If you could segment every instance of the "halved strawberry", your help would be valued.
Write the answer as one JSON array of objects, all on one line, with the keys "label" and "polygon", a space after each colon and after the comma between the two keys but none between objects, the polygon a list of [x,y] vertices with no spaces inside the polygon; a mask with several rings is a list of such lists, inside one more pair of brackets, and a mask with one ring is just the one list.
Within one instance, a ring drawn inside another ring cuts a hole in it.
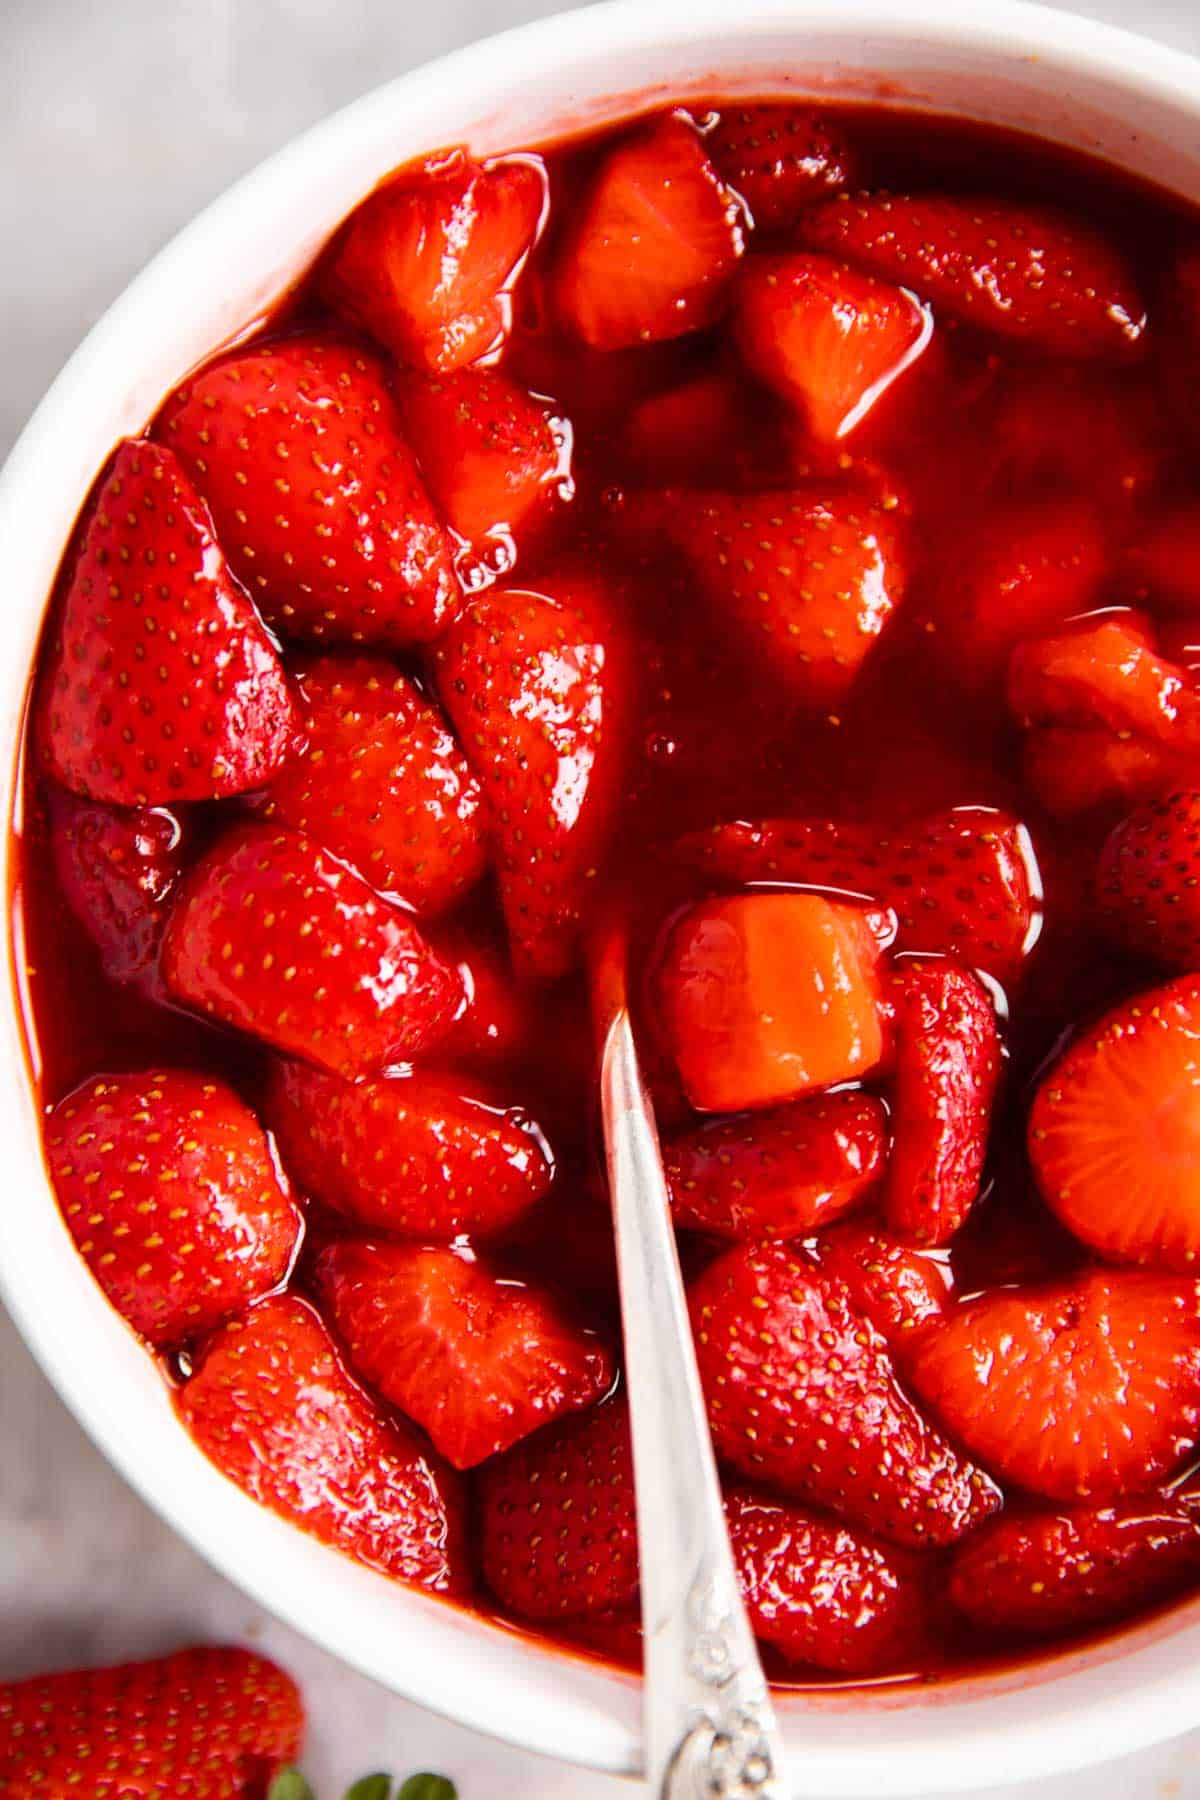
[{"label": "halved strawberry", "polygon": [[303,746],[272,784],[266,795],[265,816],[308,836],[353,866],[379,891],[400,897],[423,914],[446,907],[480,878],[487,860],[481,790],[439,709],[395,665],[382,658],[329,656],[302,661],[294,669],[300,691]]},{"label": "halved strawberry", "polygon": [[1095,885],[1097,911],[1106,933],[1124,947],[1177,970],[1200,968],[1200,789],[1183,789],[1136,809],[1112,830],[1100,854]]},{"label": "halved strawberry", "polygon": [[700,492],[665,492],[656,510],[658,525],[682,555],[706,600],[757,677],[766,672],[805,705],[822,708],[843,697],[902,599],[907,582],[906,560],[895,525],[883,509],[852,495],[832,493],[821,498],[799,490],[738,495]]},{"label": "halved strawberry", "polygon": [[179,817],[164,808],[119,809],[83,800],[56,788],[49,795],[50,848],[61,889],[98,949],[104,971],[113,981],[135,983],[153,992],[157,984],[159,955],[171,897],[183,870],[183,828]]},{"label": "halved strawberry", "polygon": [[1005,982],[1014,979],[1039,932],[1042,911],[1040,878],[1027,830],[1010,815],[987,807],[959,807],[898,830],[888,825],[802,818],[730,823],[680,841],[679,852],[717,880],[737,884],[801,885],[861,895],[893,910],[898,920],[897,946],[905,951],[946,953]]},{"label": "halved strawberry", "polygon": [[870,1223],[851,1220],[821,1235],[811,1252],[823,1273],[843,1283],[854,1307],[880,1332],[893,1352],[903,1357],[919,1328],[944,1314],[949,1292],[950,1271],[943,1262],[906,1246]]},{"label": "halved strawberry", "polygon": [[319,1539],[400,1580],[439,1591],[464,1592],[470,1584],[463,1497],[459,1481],[404,1425],[372,1404],[346,1372],[326,1328],[306,1301],[289,1294],[267,1299],[213,1337],[177,1398],[181,1417],[193,1440],[220,1472],[258,1502]]},{"label": "halved strawberry", "polygon": [[1003,1479],[1055,1500],[1100,1499],[1141,1490],[1173,1471],[1192,1452],[1200,1435],[1200,1304],[1194,1284],[1148,1273],[1094,1271],[1026,1290],[996,1290],[967,1301],[920,1333],[905,1366],[917,1390],[955,1438]]},{"label": "halved strawberry", "polygon": [[195,1338],[277,1285],[289,1270],[301,1231],[300,1213],[257,1118],[223,1082],[179,1069],[92,1077],[55,1106],[46,1123],[47,1158],[62,1212],[81,1254],[114,1306],[137,1332],[158,1347]]},{"label": "halved strawberry", "polygon": [[571,475],[572,434],[569,422],[553,402],[533,395],[499,371],[473,369],[442,377],[410,376],[400,384],[399,397],[406,426],[431,494],[446,521],[478,553],[487,557],[488,572],[505,574],[515,563],[519,538],[549,514],[555,500],[569,499],[574,490]]},{"label": "halved strawberry", "polygon": [[457,1469],[471,1468],[560,1417],[595,1404],[614,1382],[612,1354],[594,1333],[575,1324],[548,1294],[527,1284],[501,1279],[472,1258],[450,1250],[349,1241],[328,1247],[317,1261],[316,1283],[356,1374],[425,1429],[438,1451]]},{"label": "halved strawberry", "polygon": [[486,1094],[461,1078],[412,1073],[351,1082],[299,1062],[281,1061],[272,1064],[264,1110],[286,1163],[306,1191],[334,1209],[375,1228],[431,1242],[450,1242],[461,1235],[484,1236],[507,1227],[548,1190],[554,1170],[543,1141],[524,1115],[491,1105]]},{"label": "halved strawberry", "polygon": [[376,358],[335,338],[304,336],[236,353],[191,376],[168,401],[155,429],[184,462],[210,506],[230,562],[273,625],[287,637],[407,647],[435,637],[454,617],[462,600],[450,562],[449,546],[400,429],[400,421],[386,369]]},{"label": "halved strawberry", "polygon": [[1193,498],[1162,508],[1145,523],[1137,540],[1128,548],[1123,561],[1123,575],[1132,585],[1131,597],[1139,604],[1146,602],[1154,609],[1193,617],[1200,612],[1200,502]]},{"label": "halved strawberry", "polygon": [[503,905],[518,969],[547,976],[563,973],[577,954],[580,918],[617,797],[626,702],[622,648],[604,597],[589,579],[566,575],[541,591],[495,590],[470,602],[456,630],[436,650],[438,691],[489,802],[495,835]]},{"label": "halved strawberry", "polygon": [[923,1558],[813,1514],[793,1502],[782,1501],[748,1489],[736,1488],[727,1495],[725,1504],[732,1549],[752,1628],[759,1639],[773,1645],[791,1662],[860,1675],[896,1670],[909,1660],[917,1661],[929,1651],[929,1602]]},{"label": "halved strawberry", "polygon": [[786,103],[741,106],[732,102],[721,106],[715,125],[705,135],[705,146],[723,180],[742,197],[758,230],[774,232],[792,225],[802,209],[829,191],[846,187],[854,164],[849,145],[832,119]]},{"label": "halved strawberry", "polygon": [[638,128],[606,156],[579,204],[555,271],[558,309],[567,326],[588,345],[604,351],[671,338],[711,324],[726,307],[730,280],[743,246],[736,204],[712,167],[699,134],[682,116],[670,115]]},{"label": "halved strawberry", "polygon": [[770,1106],[867,1073],[879,1063],[885,1046],[877,965],[880,947],[871,915],[856,907],[835,905],[813,894],[772,894],[717,899],[691,908],[674,924],[653,974],[658,1016],[689,1101],[700,1112],[729,1112]]},{"label": "halved strawberry", "polygon": [[880,1100],[859,1091],[826,1094],[753,1117],[715,1122],[667,1140],[662,1150],[676,1224],[736,1240],[804,1236],[845,1213],[881,1176],[887,1154],[887,1113]]},{"label": "halved strawberry", "polygon": [[399,171],[362,202],[352,215],[323,270],[323,292],[336,308],[379,340],[403,362],[433,374],[447,374],[500,351],[511,327],[512,291],[540,232],[547,205],[547,180],[540,159],[528,155],[475,164],[460,147]]},{"label": "halved strawberry", "polygon": [[717,1451],[737,1472],[829,1509],[898,1544],[947,1544],[966,1534],[1000,1505],[999,1490],[928,1422],[900,1387],[883,1337],[853,1305],[847,1287],[787,1245],[770,1244],[732,1249],[713,1262],[691,1286],[689,1303],[700,1369]]},{"label": "halved strawberry", "polygon": [[460,979],[432,950],[408,915],[379,896],[355,873],[303,835],[264,823],[233,828],[193,867],[181,886],[164,942],[163,967],[168,990],[179,1003],[341,1073],[359,1074],[417,1053],[445,1034],[464,999]]},{"label": "halved strawberry", "polygon": [[267,782],[290,752],[295,723],[293,704],[277,652],[257,613],[229,572],[206,507],[173,453],[141,439],[122,443],[90,503],[51,628],[37,705],[34,741],[43,764],[65,787],[94,800],[135,807],[228,797]]},{"label": "halved strawberry", "polygon": [[992,1104],[1003,1061],[993,1000],[980,981],[950,959],[905,959],[895,967],[884,991],[893,1016],[893,1140],[883,1192],[883,1206],[889,1227],[903,1237],[924,1245],[944,1245],[962,1225],[978,1195],[987,1153]]},{"label": "halved strawberry", "polygon": [[1122,356],[1137,345],[1145,327],[1145,310],[1132,274],[1121,255],[1090,227],[1050,208],[1009,201],[992,196],[958,197],[938,193],[897,197],[882,192],[839,196],[810,209],[801,220],[801,235],[813,247],[847,258],[886,279],[906,283],[939,307],[969,323],[1068,357]]},{"label": "halved strawberry", "polygon": [[988,1525],[956,1552],[949,1587],[951,1601],[973,1624],[989,1632],[1041,1636],[1097,1625],[1149,1606],[1200,1576],[1200,1512],[1183,1497],[1160,1492],[1118,1502],[1007,1516]]},{"label": "halved strawberry", "polygon": [[1185,977],[1127,1000],[1072,1043],[1042,1080],[1029,1117],[1029,1156],[1042,1194],[1053,1211],[1080,1240],[1111,1259],[1188,1272],[1200,1254],[1200,977]]},{"label": "halved strawberry", "polygon": [[744,360],[758,376],[804,410],[811,434],[823,442],[832,443],[850,434],[898,378],[917,361],[932,337],[932,315],[907,289],[884,284],[826,256],[806,254],[749,258],[738,281],[735,332]]},{"label": "halved strawberry", "polygon": [[628,1412],[623,1397],[617,1396],[530,1439],[483,1468],[479,1482],[480,1553],[484,1577],[495,1596],[518,1616],[534,1620],[580,1617],[626,1607],[638,1591],[637,1529]]}]

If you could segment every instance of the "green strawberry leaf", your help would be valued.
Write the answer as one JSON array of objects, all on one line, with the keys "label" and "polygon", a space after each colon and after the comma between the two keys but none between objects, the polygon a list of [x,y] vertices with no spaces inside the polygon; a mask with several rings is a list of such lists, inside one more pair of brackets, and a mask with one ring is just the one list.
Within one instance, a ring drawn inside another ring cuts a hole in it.
[{"label": "green strawberry leaf", "polygon": [[267,1800],[315,1800],[311,1787],[302,1773],[293,1766],[283,1770],[274,1778],[268,1791]]},{"label": "green strawberry leaf", "polygon": [[403,1784],[395,1800],[457,1800],[457,1791],[453,1783],[443,1777],[427,1773],[419,1773],[407,1779]]},{"label": "green strawberry leaf", "polygon": [[392,1792],[392,1778],[389,1774],[375,1773],[359,1779],[346,1791],[345,1800],[389,1800]]}]

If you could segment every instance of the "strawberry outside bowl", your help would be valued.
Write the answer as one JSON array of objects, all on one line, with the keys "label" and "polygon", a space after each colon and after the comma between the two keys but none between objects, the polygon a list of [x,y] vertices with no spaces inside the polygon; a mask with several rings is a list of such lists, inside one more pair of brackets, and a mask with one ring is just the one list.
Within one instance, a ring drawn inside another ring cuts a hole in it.
[{"label": "strawberry outside bowl", "polygon": [[[9,814],[19,823],[20,783],[16,760],[29,676],[47,594],[75,515],[114,441],[141,428],[163,397],[195,364],[263,319],[350,208],[390,169],[433,147],[461,141],[483,156],[586,129],[673,98],[724,93],[841,99],[930,109],[1029,132],[1099,156],[1200,203],[1200,63],[1136,37],[1035,5],[918,0],[901,14],[882,0],[692,0],[653,7],[616,0],[516,30],[396,80],[305,134],[232,189],[160,254],[90,334],[37,410],[0,477],[0,547],[8,611],[0,658]],[[232,1488],[201,1455],[178,1425],[165,1383],[92,1281],[61,1220],[43,1165],[20,998],[21,897],[11,835],[5,837],[14,914],[14,1003],[4,1009],[0,1133],[10,1170],[0,1221],[0,1291],[33,1352],[83,1426],[124,1476],[190,1543],[263,1606],[396,1692],[498,1737],[597,1769],[634,1774],[640,1766],[638,1683],[405,1589],[309,1539]],[[982,1779],[1044,1776],[1128,1752],[1191,1727],[1200,1711],[1200,1599],[1151,1622],[1019,1668],[930,1686],[898,1684],[787,1694],[780,1709],[798,1788],[815,1796],[914,1795],[976,1787]]]}]

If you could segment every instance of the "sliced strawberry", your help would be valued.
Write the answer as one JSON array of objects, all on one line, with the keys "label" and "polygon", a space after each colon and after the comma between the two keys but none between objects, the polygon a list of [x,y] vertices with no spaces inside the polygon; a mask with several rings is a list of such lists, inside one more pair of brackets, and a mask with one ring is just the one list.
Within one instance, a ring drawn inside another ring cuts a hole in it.
[{"label": "sliced strawberry", "polygon": [[759,1639],[775,1646],[791,1662],[860,1675],[892,1671],[929,1653],[928,1602],[923,1558],[810,1513],[800,1506],[745,1489],[734,1489],[725,1500],[733,1555],[752,1627]]},{"label": "sliced strawberry", "polygon": [[483,1574],[496,1598],[520,1617],[536,1620],[602,1614],[630,1605],[638,1590],[637,1530],[628,1414],[624,1399],[618,1396],[529,1440],[485,1467],[480,1477],[480,1546]]},{"label": "sliced strawberry", "polygon": [[195,1373],[185,1383],[177,1399],[183,1422],[198,1446],[219,1470],[253,1499],[327,1543],[400,1580],[440,1591],[464,1592],[469,1582],[463,1504],[458,1478],[420,1445],[414,1433],[375,1407],[348,1376],[325,1328],[307,1302],[289,1294],[262,1301],[242,1321],[229,1324],[210,1341]]},{"label": "sliced strawberry", "polygon": [[921,958],[899,962],[884,991],[894,1018],[893,1139],[882,1200],[889,1227],[907,1240],[926,1245],[944,1245],[963,1224],[979,1192],[987,1150],[993,1100],[1001,1069],[1002,1055],[993,1000],[980,981],[951,960]]},{"label": "sliced strawberry", "polygon": [[1145,324],[1144,307],[1132,275],[1121,256],[1093,229],[1047,207],[1030,206],[993,197],[966,198],[939,194],[903,196],[871,193],[838,196],[805,213],[801,233],[811,246],[849,259],[883,278],[907,284],[953,316],[1061,356],[1123,356],[1139,343]]},{"label": "sliced strawberry", "polygon": [[363,201],[351,217],[324,270],[323,290],[336,308],[387,346],[401,361],[432,374],[448,374],[500,351],[511,326],[512,290],[539,235],[547,206],[547,176],[538,157],[513,157],[477,165],[459,148],[417,167],[404,168]]},{"label": "sliced strawberry", "polygon": [[443,517],[468,544],[487,557],[489,572],[506,573],[516,560],[516,541],[549,515],[554,501],[570,498],[572,435],[569,422],[551,401],[534,396],[497,370],[471,370],[439,378],[411,376],[400,385],[400,400],[406,426],[428,487]]},{"label": "sliced strawberry", "polygon": [[926,1421],[899,1385],[883,1338],[854,1306],[844,1285],[787,1245],[771,1244],[733,1249],[714,1261],[692,1285],[689,1303],[699,1362],[717,1452],[738,1472],[826,1508],[892,1541],[911,1546],[954,1542],[1000,1506],[999,1490]]},{"label": "sliced strawberry", "polygon": [[1194,1505],[1163,1492],[1125,1501],[1009,1516],[989,1524],[956,1552],[949,1588],[950,1599],[973,1624],[989,1632],[1041,1636],[1097,1625],[1149,1606],[1200,1576],[1200,1517]]},{"label": "sliced strawberry", "polygon": [[810,431],[820,441],[832,443],[849,435],[899,377],[914,364],[932,336],[932,315],[907,289],[887,285],[818,253],[748,258],[738,282],[735,333],[745,362],[764,381],[804,409]]},{"label": "sliced strawberry", "polygon": [[867,1073],[877,1065],[884,1049],[878,965],[879,946],[869,913],[806,894],[774,894],[714,900],[689,909],[673,926],[655,971],[655,988],[662,1034],[674,1058],[689,1101],[698,1111],[727,1112],[770,1106]]},{"label": "sliced strawberry", "polygon": [[505,1228],[548,1190],[554,1169],[540,1136],[521,1113],[499,1109],[464,1079],[413,1073],[350,1082],[299,1062],[281,1061],[272,1066],[264,1109],[285,1161],[303,1187],[328,1206],[371,1227],[431,1242],[451,1242],[463,1233],[477,1238]]},{"label": "sliced strawberry", "polygon": [[1178,970],[1200,968],[1200,790],[1184,789],[1140,807],[1114,828],[1101,851],[1095,884],[1097,909],[1107,935],[1132,951]]},{"label": "sliced strawberry", "polygon": [[153,993],[157,985],[159,956],[169,903],[183,868],[183,828],[177,815],[163,808],[118,809],[79,799],[57,788],[49,794],[50,846],[61,890],[99,950],[104,971],[113,981],[134,983]]},{"label": "sliced strawberry", "polygon": [[685,1227],[734,1239],[786,1238],[806,1235],[849,1210],[883,1173],[887,1142],[887,1114],[881,1102],[868,1094],[849,1091],[820,1096],[753,1117],[712,1123],[669,1140],[662,1148],[675,1222]]},{"label": "sliced strawberry", "polygon": [[295,721],[292,699],[272,639],[225,565],[208,510],[173,454],[141,439],[120,446],[88,509],[50,632],[35,724],[37,750],[47,768],[63,785],[93,800],[138,807],[235,795],[268,781],[290,751]]},{"label": "sliced strawberry", "polygon": [[425,1429],[436,1448],[456,1469],[472,1468],[555,1419],[595,1404],[614,1382],[612,1355],[594,1333],[574,1324],[548,1294],[527,1284],[499,1279],[479,1262],[452,1251],[353,1241],[333,1245],[321,1254],[316,1271],[318,1287],[355,1373]]},{"label": "sliced strawberry", "polygon": [[906,1366],[917,1390],[959,1442],[1004,1480],[1058,1500],[1099,1499],[1140,1490],[1174,1470],[1193,1449],[1200,1434],[1200,1306],[1193,1284],[1138,1272],[1091,1272],[1034,1288],[992,1291],[962,1304],[921,1333]]},{"label": "sliced strawberry", "polygon": [[600,592],[578,576],[552,582],[547,591],[495,590],[470,602],[455,632],[436,650],[438,690],[491,807],[499,866],[502,900],[518,970],[549,976],[561,974],[576,956],[581,915],[616,801],[621,765],[621,732],[627,708],[620,646]]},{"label": "sliced strawberry", "polygon": [[265,824],[234,827],[191,869],[179,892],[165,939],[163,961],[166,985],[177,1002],[344,1074],[362,1073],[417,1053],[444,1034],[464,1001],[460,979],[434,952],[407,914],[381,898],[354,872],[302,835]]},{"label": "sliced strawberry", "polygon": [[736,495],[698,492],[666,493],[660,499],[658,525],[682,555],[705,598],[758,676],[765,670],[804,704],[823,708],[843,697],[904,596],[907,570],[897,531],[885,511],[850,494],[816,498],[800,490]]},{"label": "sliced strawberry", "polygon": [[949,1269],[939,1260],[910,1248],[868,1223],[849,1221],[823,1233],[811,1252],[823,1273],[843,1283],[853,1306],[879,1331],[895,1355],[905,1355],[919,1328],[944,1314],[949,1288]]},{"label": "sliced strawberry", "polygon": [[713,323],[727,305],[729,284],[743,245],[736,204],[719,179],[692,124],[672,114],[639,128],[606,156],[578,207],[556,269],[558,310],[568,328],[594,349],[609,350],[676,337]]},{"label": "sliced strawberry", "polygon": [[114,1306],[139,1334],[158,1347],[197,1337],[278,1284],[288,1271],[299,1239],[301,1216],[257,1119],[225,1083],[176,1069],[93,1077],[58,1103],[47,1118],[47,1158],[62,1212],[83,1257]]},{"label": "sliced strawberry", "polygon": [[1053,1211],[1080,1240],[1110,1259],[1187,1272],[1200,1254],[1200,1068],[1195,1051],[1200,1034],[1200,977],[1185,977],[1127,1000],[1076,1040],[1042,1080],[1030,1114],[1028,1143],[1031,1162],[1042,1194]]},{"label": "sliced strawberry", "polygon": [[158,433],[178,453],[210,506],[229,559],[272,625],[288,637],[405,647],[427,641],[451,622],[461,602],[446,538],[400,431],[399,417],[384,365],[367,353],[331,338],[297,337],[233,355],[200,371],[176,390],[159,419]]},{"label": "sliced strawberry", "polygon": [[1132,585],[1131,598],[1172,614],[1195,615],[1200,612],[1200,503],[1195,498],[1167,507],[1152,516],[1124,557],[1123,574]]},{"label": "sliced strawberry", "polygon": [[800,884],[863,895],[896,912],[900,950],[944,953],[986,970],[1001,982],[1014,979],[1037,936],[1041,919],[1040,879],[1027,831],[1010,815],[985,807],[960,807],[899,830],[884,824],[805,819],[782,819],[724,825],[682,841],[679,850],[716,880],[738,884]]},{"label": "sliced strawberry", "polygon": [[329,656],[303,661],[295,669],[302,700],[303,749],[276,778],[267,793],[266,816],[308,836],[357,869],[375,889],[403,899],[423,914],[444,908],[480,879],[487,861],[481,790],[439,709],[395,665],[381,658]]},{"label": "sliced strawberry", "polygon": [[851,178],[852,154],[838,126],[830,119],[803,108],[784,103],[741,106],[731,103],[721,106],[716,124],[706,133],[705,146],[724,182],[745,201],[757,229],[772,232],[791,226],[803,208],[831,190],[844,188]]}]

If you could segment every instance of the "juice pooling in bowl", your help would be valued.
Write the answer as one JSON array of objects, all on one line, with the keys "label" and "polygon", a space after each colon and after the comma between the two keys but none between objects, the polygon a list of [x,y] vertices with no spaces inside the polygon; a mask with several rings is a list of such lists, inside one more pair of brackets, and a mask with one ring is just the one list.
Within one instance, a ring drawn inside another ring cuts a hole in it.
[{"label": "juice pooling in bowl", "polygon": [[611,1234],[598,1157],[585,961],[593,932],[623,921],[735,1552],[755,1625],[780,1682],[936,1677],[1038,1653],[1172,1600],[1200,1582],[1200,1290],[1192,1267],[1200,1244],[1200,493],[1190,392],[1200,366],[1200,228],[1167,197],[1033,141],[918,115],[718,101],[480,165],[454,149],[404,169],[364,200],[267,328],[194,372],[101,473],[65,557],[31,691],[21,904],[49,1171],[80,1255],[174,1386],[181,1430],[258,1501],[375,1568],[593,1656],[637,1662],[636,1536]]}]

